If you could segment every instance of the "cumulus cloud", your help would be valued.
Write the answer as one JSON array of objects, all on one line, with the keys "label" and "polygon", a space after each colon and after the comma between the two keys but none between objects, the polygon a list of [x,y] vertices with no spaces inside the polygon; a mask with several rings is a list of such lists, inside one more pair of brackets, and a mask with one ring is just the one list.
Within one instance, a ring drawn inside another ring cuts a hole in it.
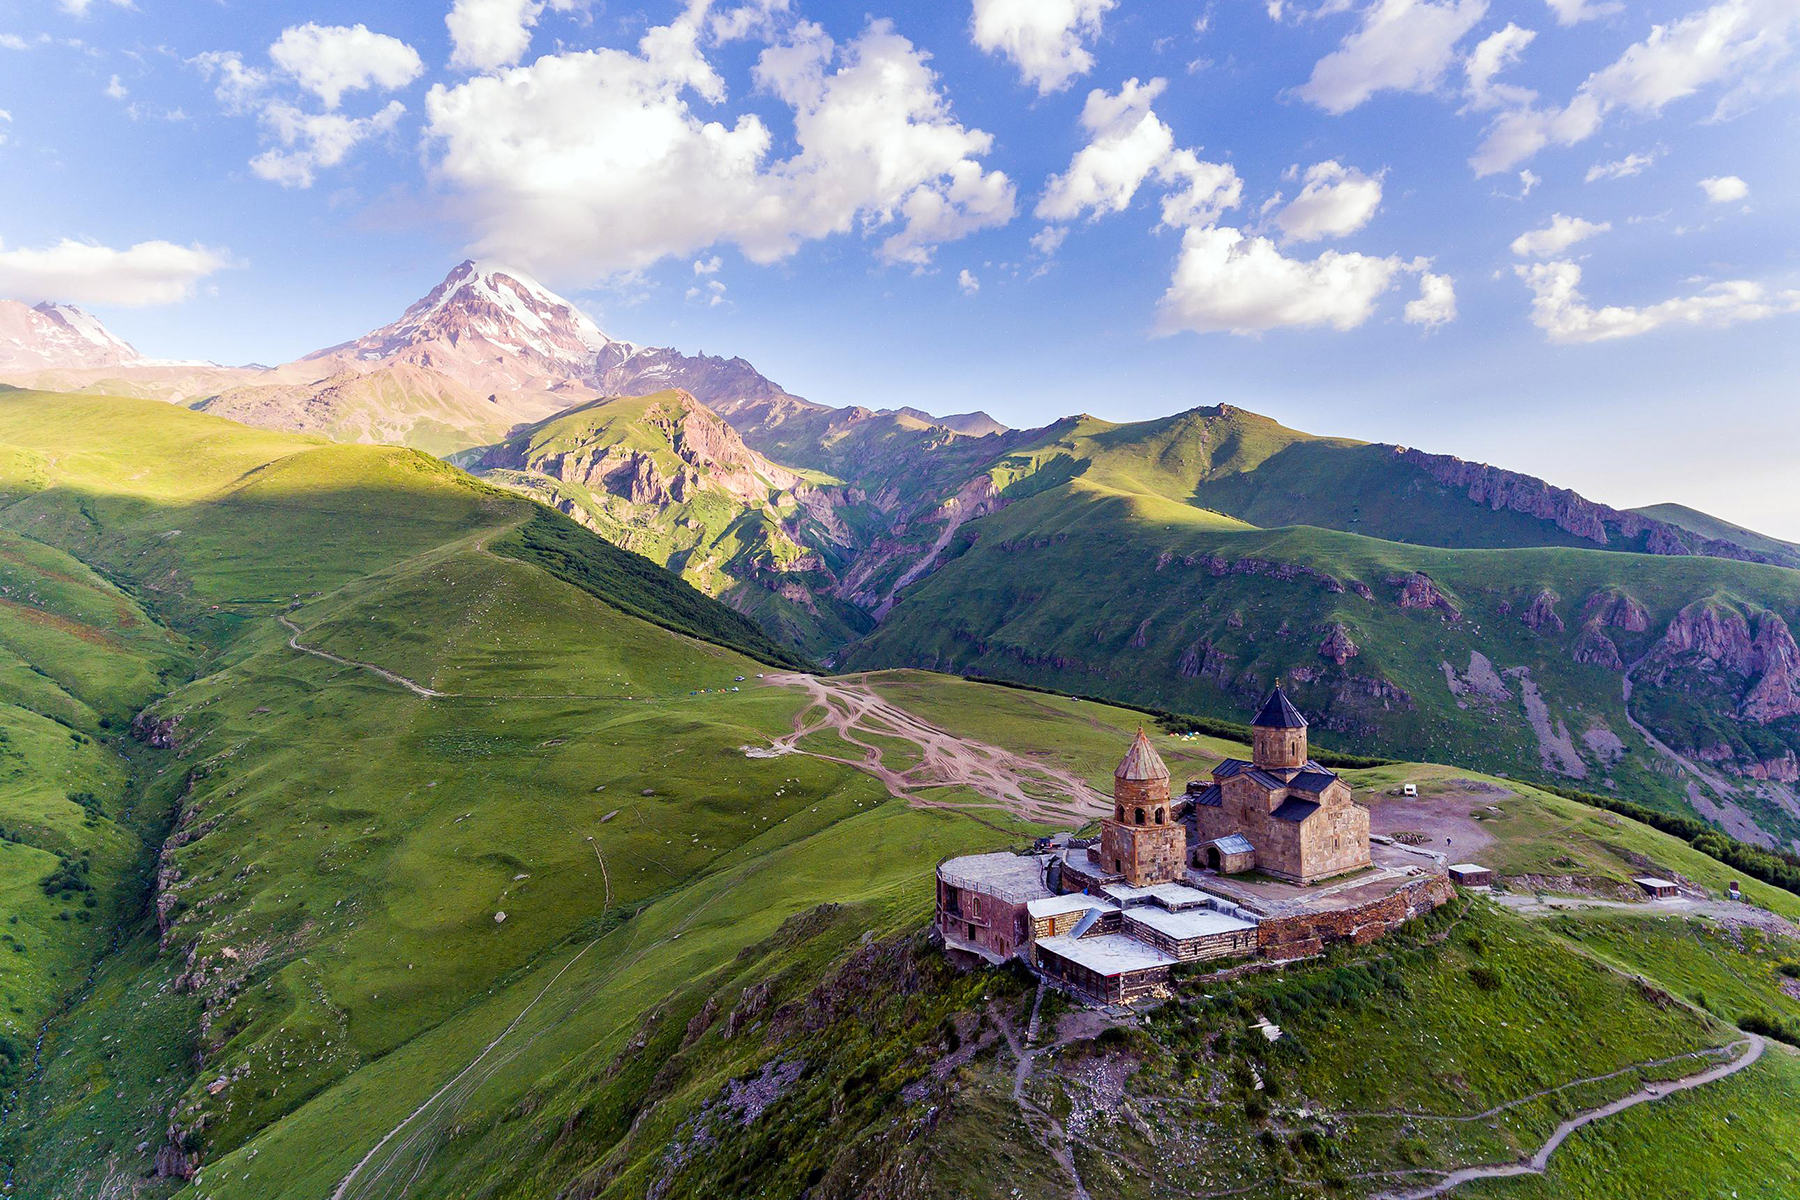
[{"label": "cumulus cloud", "polygon": [[708,258],[697,260],[693,263],[693,273],[702,276],[715,274],[722,268],[722,258],[718,255],[713,255]]},{"label": "cumulus cloud", "polygon": [[308,114],[286,102],[275,101],[265,106],[260,116],[261,126],[276,144],[251,160],[250,165],[257,176],[290,188],[309,188],[314,183],[318,171],[338,165],[357,144],[392,130],[406,110],[397,100],[370,117],[353,118],[337,113]]},{"label": "cumulus cloud", "polygon": [[1592,307],[1580,291],[1581,267],[1570,261],[1554,261],[1515,267],[1515,273],[1532,289],[1531,321],[1555,343],[1588,343],[1637,336],[1667,325],[1718,327],[1800,312],[1800,290],[1771,291],[1762,284],[1744,280],[1714,283],[1695,295],[1678,297],[1645,307],[1616,306]]},{"label": "cumulus cloud", "polygon": [[1429,330],[1455,320],[1457,313],[1453,279],[1449,276],[1428,271],[1420,271],[1420,293],[1418,298],[1408,302],[1404,310],[1404,318],[1407,322],[1423,326]]},{"label": "cumulus cloud", "polygon": [[1657,156],[1656,152],[1648,153],[1638,153],[1634,152],[1621,159],[1592,165],[1585,174],[1585,182],[1590,183],[1598,181],[1631,177],[1639,174],[1653,164]]},{"label": "cumulus cloud", "polygon": [[1159,330],[1252,334],[1275,328],[1327,326],[1343,331],[1358,327],[1372,315],[1376,302],[1404,271],[1423,271],[1428,262],[1327,250],[1312,261],[1285,257],[1273,241],[1232,228],[1213,226],[1186,230],[1171,285],[1160,303]]},{"label": "cumulus cloud", "polygon": [[1030,237],[1030,244],[1034,251],[1045,257],[1053,257],[1066,238],[1069,232],[1067,226],[1046,225]]},{"label": "cumulus cloud", "polygon": [[161,240],[146,241],[122,250],[66,239],[44,250],[7,249],[0,243],[0,294],[28,302],[57,301],[97,305],[146,306],[178,302],[190,296],[201,278],[235,264],[227,253],[198,245],[182,246]]},{"label": "cumulus cloud", "polygon": [[1560,25],[1572,26],[1580,22],[1623,11],[1625,5],[1617,0],[1606,0],[1600,3],[1593,0],[1546,0],[1547,5],[1554,13]]},{"label": "cumulus cloud", "polygon": [[1513,254],[1523,257],[1546,258],[1559,253],[1576,243],[1612,229],[1609,222],[1595,223],[1557,213],[1545,227],[1520,234],[1509,246]]},{"label": "cumulus cloud", "polygon": [[110,79],[108,86],[104,89],[107,97],[117,100],[123,100],[129,93],[129,89],[123,84],[119,75],[113,74]]},{"label": "cumulus cloud", "polygon": [[1740,178],[1734,175],[1701,179],[1697,185],[1704,191],[1709,202],[1718,203],[1734,202],[1746,198],[1749,192],[1748,185]]},{"label": "cumulus cloud", "polygon": [[1116,6],[1117,0],[973,0],[971,31],[975,46],[989,53],[999,52],[1016,64],[1024,81],[1035,86],[1041,95],[1059,91],[1093,67],[1093,57],[1083,41],[1099,37],[1103,15]]},{"label": "cumulus cloud", "polygon": [[1317,62],[1308,81],[1295,90],[1299,96],[1328,112],[1338,115],[1350,111],[1380,91],[1427,92],[1437,88],[1455,60],[1455,45],[1480,21],[1487,11],[1486,0],[1375,0],[1364,9],[1357,29],[1345,37],[1338,49]]},{"label": "cumulus cloud", "polygon": [[1800,7],[1787,0],[1726,0],[1668,25],[1656,25],[1645,39],[1631,46],[1611,64],[1587,77],[1565,107],[1540,108],[1531,103],[1510,109],[1496,118],[1470,162],[1479,177],[1513,168],[1549,144],[1574,145],[1595,134],[1611,114],[1621,111],[1653,117],[1671,103],[1718,84],[1735,84],[1721,105],[1744,93],[1761,73],[1790,55],[1790,36],[1800,24]]},{"label": "cumulus cloud", "polygon": [[1305,172],[1303,188],[1295,199],[1277,212],[1273,220],[1289,240],[1310,241],[1347,235],[1365,226],[1376,212],[1382,197],[1380,176],[1369,176],[1354,168],[1346,168],[1333,159],[1313,165]]},{"label": "cumulus cloud", "polygon": [[716,279],[706,280],[704,286],[696,285],[687,289],[685,297],[688,301],[710,307],[716,307],[725,303],[727,288],[723,282]]},{"label": "cumulus cloud", "polygon": [[1518,172],[1521,185],[1520,199],[1526,198],[1537,185],[1542,182],[1542,178],[1527,168]]},{"label": "cumulus cloud", "polygon": [[569,12],[585,8],[589,0],[456,0],[445,20],[452,44],[451,66],[474,70],[488,70],[517,63],[529,46],[533,30],[544,11]]},{"label": "cumulus cloud", "polygon": [[268,51],[272,62],[304,88],[318,96],[327,110],[338,108],[345,93],[373,87],[391,91],[414,81],[424,70],[419,55],[410,46],[396,38],[372,32],[360,23],[352,27],[326,26],[310,23],[285,29]]},{"label": "cumulus cloud", "polygon": [[800,22],[784,40],[763,50],[753,72],[757,85],[793,111],[795,153],[771,162],[774,135],[756,113],[707,120],[690,108],[690,95],[714,107],[726,102],[725,84],[699,49],[704,6],[694,6],[669,24],[648,29],[633,52],[610,48],[547,55],[526,66],[431,89],[426,106],[437,178],[456,190],[476,230],[476,249],[538,270],[581,280],[644,268],[665,256],[690,254],[722,242],[735,243],[753,262],[772,262],[791,254],[802,242],[856,230],[887,233],[877,252],[886,262],[927,264],[936,245],[1012,219],[1016,189],[1003,172],[984,170],[979,159],[991,149],[992,136],[956,121],[923,52],[881,20],[841,48],[815,24]]},{"label": "cumulus cloud", "polygon": [[[85,17],[92,8],[95,0],[57,0],[58,5],[66,12],[77,17]],[[130,9],[134,7],[133,0],[109,0],[114,7]]]},{"label": "cumulus cloud", "polygon": [[1536,92],[1521,87],[1496,83],[1495,78],[1500,72],[1518,63],[1525,49],[1537,37],[1536,33],[1509,22],[1505,27],[1480,41],[1464,63],[1466,81],[1465,90],[1470,108],[1477,111],[1493,109],[1506,105],[1523,105],[1535,100]]},{"label": "cumulus cloud", "polygon": [[1042,220],[1060,222],[1124,211],[1147,180],[1154,177],[1167,187],[1162,207],[1162,223],[1175,227],[1209,223],[1241,201],[1242,183],[1230,165],[1205,162],[1192,150],[1175,148],[1173,131],[1150,108],[1167,86],[1159,77],[1144,84],[1132,77],[1115,94],[1094,88],[1085,102],[1081,119],[1091,141],[1074,155],[1067,170],[1050,178],[1033,213]]},{"label": "cumulus cloud", "polygon": [[966,295],[974,295],[980,290],[980,280],[966,268],[962,268],[959,273],[957,280],[960,290]]}]

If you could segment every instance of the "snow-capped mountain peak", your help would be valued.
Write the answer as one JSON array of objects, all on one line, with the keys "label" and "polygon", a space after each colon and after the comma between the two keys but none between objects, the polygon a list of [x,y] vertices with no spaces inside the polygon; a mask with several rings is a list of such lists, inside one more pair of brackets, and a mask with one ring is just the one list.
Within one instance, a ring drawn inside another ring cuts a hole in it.
[{"label": "snow-capped mountain peak", "polygon": [[31,307],[20,301],[0,300],[0,369],[89,368],[141,364],[146,360],[130,345],[110,332],[97,318],[72,305],[44,302]]},{"label": "snow-capped mountain peak", "polygon": [[356,340],[311,356],[348,355],[365,362],[426,355],[440,368],[458,359],[489,366],[504,358],[514,359],[533,371],[550,375],[581,376],[591,372],[597,354],[617,344],[573,304],[548,289],[522,270],[498,262],[467,260],[458,265],[428,294],[408,308],[398,320]]}]

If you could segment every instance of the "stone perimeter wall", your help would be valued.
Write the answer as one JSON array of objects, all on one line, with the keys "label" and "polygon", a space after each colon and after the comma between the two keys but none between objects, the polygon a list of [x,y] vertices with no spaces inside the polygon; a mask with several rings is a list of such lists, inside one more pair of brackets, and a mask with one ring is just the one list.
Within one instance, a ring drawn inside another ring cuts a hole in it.
[{"label": "stone perimeter wall", "polygon": [[1308,913],[1292,917],[1265,919],[1259,925],[1261,955],[1282,961],[1320,952],[1328,943],[1348,940],[1359,946],[1373,941],[1414,918],[1434,910],[1454,897],[1455,890],[1446,873],[1438,872],[1414,882],[1378,900],[1354,909]]}]

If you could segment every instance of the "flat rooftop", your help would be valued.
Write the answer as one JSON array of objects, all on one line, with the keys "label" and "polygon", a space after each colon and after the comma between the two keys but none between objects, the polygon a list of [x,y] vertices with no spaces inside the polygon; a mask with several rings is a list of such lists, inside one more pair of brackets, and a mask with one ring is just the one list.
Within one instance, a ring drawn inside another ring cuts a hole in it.
[{"label": "flat rooftop", "polygon": [[1102,886],[1101,891],[1104,896],[1126,906],[1137,904],[1148,901],[1172,909],[1207,905],[1210,901],[1208,894],[1195,888],[1180,883],[1164,883],[1141,887],[1120,883]]},{"label": "flat rooftop", "polygon": [[1448,869],[1454,871],[1464,872],[1481,871],[1485,871],[1489,869],[1482,865],[1474,863],[1460,863],[1452,864]]},{"label": "flat rooftop", "polygon": [[1116,908],[1115,904],[1084,894],[1052,895],[1027,902],[1028,914],[1034,918],[1065,914],[1090,909],[1110,911]]},{"label": "flat rooftop", "polygon": [[1646,888],[1662,888],[1675,889],[1679,886],[1673,881],[1656,877],[1635,877],[1634,882]]},{"label": "flat rooftop", "polygon": [[998,852],[949,859],[937,868],[938,878],[954,887],[978,892],[1010,903],[1023,904],[1035,899],[1052,896],[1052,892],[1043,882],[1045,856],[1021,855],[1008,852]]},{"label": "flat rooftop", "polygon": [[1116,933],[1079,938],[1061,935],[1039,940],[1036,944],[1038,948],[1103,976],[1116,976],[1127,972],[1174,965],[1178,960],[1137,939]]},{"label": "flat rooftop", "polygon": [[1153,906],[1139,906],[1127,910],[1124,915],[1125,921],[1138,923],[1178,940],[1182,940],[1222,933],[1255,929],[1256,924],[1207,908],[1198,908],[1181,911],[1169,911]]}]

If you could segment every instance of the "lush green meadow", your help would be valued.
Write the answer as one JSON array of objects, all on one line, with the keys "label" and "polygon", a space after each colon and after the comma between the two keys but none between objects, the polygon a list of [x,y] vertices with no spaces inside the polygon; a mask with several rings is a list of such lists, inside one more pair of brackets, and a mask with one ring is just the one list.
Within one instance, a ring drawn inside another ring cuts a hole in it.
[{"label": "lush green meadow", "polygon": [[[907,805],[865,772],[806,753],[750,757],[796,725],[811,701],[759,678],[780,653],[730,610],[542,509],[413,452],[263,433],[151,402],[0,394],[0,803],[0,992],[19,1077],[41,1028],[45,1051],[1,1129],[15,1196],[243,1197],[861,1195],[878,1178],[900,1195],[993,1197],[1063,1185],[1038,1120],[1014,1104],[1006,1031],[1022,1029],[1031,991],[1015,972],[956,973],[924,941],[936,861],[1044,833],[974,794],[942,787]],[[1193,986],[1143,1027],[1062,1048],[1026,1088],[1052,1111],[1102,1062],[1122,1063],[1144,1111],[1216,1125],[1193,1179],[1296,1168],[1281,1109],[1247,1103],[1247,1071],[1321,1115],[1400,1109],[1442,1118],[1507,1103],[1506,1119],[1449,1137],[1355,1116],[1337,1163],[1310,1162],[1311,1179],[1408,1154],[1429,1164],[1518,1149],[1573,1108],[1618,1094],[1636,1063],[1722,1044],[1743,1005],[1790,1014],[1773,970],[1790,946],[1608,912],[1529,918],[1482,907],[1442,915],[1410,936],[1268,977]],[[1105,785],[1141,713],[916,671],[861,680],[919,717]],[[1731,873],[1686,845],[1626,819],[1518,787],[1493,803],[1494,863],[1509,874],[1622,876],[1644,860],[1720,891]],[[1092,1124],[1076,1155],[1096,1197],[1141,1195],[1149,1154],[1123,1109]],[[1176,775],[1198,775],[1241,745],[1151,731]],[[1351,774],[1370,793],[1408,779],[1447,789],[1469,773],[1405,764]],[[1275,1012],[1304,1053],[1262,1057],[1246,1030],[1258,1013]],[[786,1070],[767,1110],[746,1120],[733,1104],[748,1079]],[[1795,917],[1800,898],[1747,884],[1750,899]],[[75,860],[87,890],[46,890],[45,879]],[[1532,1100],[1529,1094],[1616,1070],[1627,1074]],[[905,767],[917,749],[887,737],[872,743]],[[157,1163],[200,1166],[192,1180],[149,1176]]]}]

